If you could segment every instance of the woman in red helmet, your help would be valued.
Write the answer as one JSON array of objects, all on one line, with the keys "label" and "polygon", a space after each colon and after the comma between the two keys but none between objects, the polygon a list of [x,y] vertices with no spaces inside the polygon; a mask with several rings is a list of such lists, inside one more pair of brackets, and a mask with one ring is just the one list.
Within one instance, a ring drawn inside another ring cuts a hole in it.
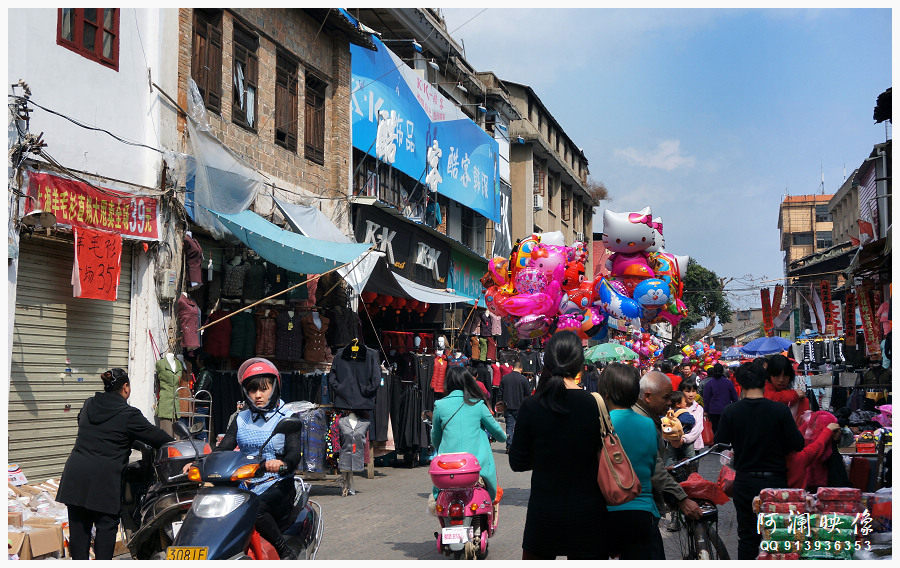
[{"label": "woman in red helmet", "polygon": [[[269,438],[277,423],[289,414],[282,409],[284,403],[280,398],[281,379],[278,370],[269,360],[262,358],[251,358],[240,366],[237,377],[243,392],[246,405],[230,424],[223,438],[213,451],[232,451],[238,446],[242,452],[257,454],[264,442]],[[248,482],[249,489],[260,496],[260,508],[255,527],[260,535],[272,544],[281,559],[297,559],[297,554],[284,540],[278,526],[291,511],[296,494],[293,475],[301,455],[301,438],[299,433],[274,436],[262,451],[266,472],[263,476],[254,478]]]}]

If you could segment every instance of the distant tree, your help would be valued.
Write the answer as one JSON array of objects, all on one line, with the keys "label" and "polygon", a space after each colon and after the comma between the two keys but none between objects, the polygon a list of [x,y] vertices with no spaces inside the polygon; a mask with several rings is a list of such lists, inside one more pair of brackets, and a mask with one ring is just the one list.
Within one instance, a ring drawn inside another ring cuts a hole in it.
[{"label": "distant tree", "polygon": [[599,205],[601,201],[609,200],[610,198],[608,190],[604,183],[596,180],[592,178],[588,178],[585,188],[588,194],[592,199],[592,205],[595,206]]},{"label": "distant tree", "polygon": [[[674,337],[679,338],[686,334],[686,341],[691,342],[709,334],[718,323],[730,323],[733,310],[724,293],[724,287],[732,278],[719,278],[716,273],[704,267],[692,258],[689,261],[683,284],[684,290],[682,300],[687,307],[688,313],[679,323],[676,327]],[[692,329],[705,318],[709,318],[709,323],[703,328],[699,330]]]},{"label": "distant tree", "polygon": [[873,118],[876,124],[884,122],[886,120],[892,123],[892,88],[888,88],[887,90],[880,94],[877,98],[874,110]]}]

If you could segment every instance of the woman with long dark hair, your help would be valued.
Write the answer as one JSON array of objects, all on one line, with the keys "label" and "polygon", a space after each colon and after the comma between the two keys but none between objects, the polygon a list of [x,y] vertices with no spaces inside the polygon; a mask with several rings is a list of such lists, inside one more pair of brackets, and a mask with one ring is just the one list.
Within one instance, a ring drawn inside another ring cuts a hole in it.
[{"label": "woman with long dark hair", "polygon": [[605,559],[610,556],[606,540],[608,514],[606,504],[597,482],[598,461],[597,452],[601,443],[601,430],[598,405],[594,397],[579,386],[579,374],[585,361],[581,341],[573,331],[561,331],[550,337],[544,351],[544,369],[535,394],[525,399],[519,411],[514,438],[509,453],[509,462],[513,471],[532,471],[531,488],[523,538],[523,559],[553,559],[561,555],[571,559]]},{"label": "woman with long dark hair", "polygon": [[[493,417],[478,386],[474,377],[466,367],[450,367],[447,372],[444,384],[446,396],[435,403],[431,436],[432,444],[436,449],[438,454],[465,452],[473,454],[478,460],[485,486],[492,498],[496,500],[498,486],[494,459],[488,437],[483,428],[496,440],[505,442],[506,434]],[[434,488],[433,495],[437,497],[438,489]]]}]

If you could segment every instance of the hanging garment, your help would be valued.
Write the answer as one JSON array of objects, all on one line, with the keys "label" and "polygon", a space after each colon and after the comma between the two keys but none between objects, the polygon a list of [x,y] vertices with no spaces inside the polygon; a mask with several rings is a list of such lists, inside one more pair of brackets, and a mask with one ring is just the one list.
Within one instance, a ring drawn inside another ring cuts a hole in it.
[{"label": "hanging garment", "polygon": [[266,264],[261,258],[256,258],[248,261],[248,268],[244,283],[243,294],[244,298],[248,300],[258,300],[266,297],[265,277],[266,271]]},{"label": "hanging garment", "polygon": [[226,432],[231,416],[235,414],[237,402],[243,400],[243,392],[237,381],[235,371],[214,371],[212,385],[210,389],[212,400],[210,434],[212,438]]},{"label": "hanging garment", "polygon": [[488,337],[486,340],[486,360],[497,361],[497,355],[498,357],[497,348],[496,340],[492,337]]},{"label": "hanging garment", "polygon": [[480,343],[479,338],[475,336],[471,336],[469,339],[471,359],[476,360],[481,360]]},{"label": "hanging garment", "polygon": [[188,270],[188,277],[191,284],[199,284],[203,282],[202,277],[202,271],[203,253],[202,248],[198,242],[190,236],[186,234],[184,236],[184,249]]},{"label": "hanging garment", "polygon": [[409,454],[408,461],[412,461],[422,446],[422,427],[421,416],[422,408],[420,390],[414,385],[410,385],[402,391],[401,395],[398,420],[399,424],[399,437],[394,439],[398,453]]},{"label": "hanging garment", "polygon": [[416,384],[422,393],[423,401],[423,410],[433,410],[434,399],[434,392],[431,388],[431,383],[434,372],[434,356],[430,355],[417,354],[415,356],[415,376]]},{"label": "hanging garment", "polygon": [[448,366],[447,358],[443,355],[435,357],[433,364],[434,369],[432,374],[431,387],[434,392],[437,393],[443,394],[443,386]]},{"label": "hanging garment", "polygon": [[222,287],[222,295],[226,297],[240,298],[242,296],[246,274],[249,269],[249,264],[243,262],[236,266],[228,263],[225,268],[224,283]]},{"label": "hanging garment", "polygon": [[253,357],[256,344],[256,327],[254,316],[245,310],[231,317],[232,325],[231,343],[229,353],[230,357],[246,360]]},{"label": "hanging garment", "polygon": [[303,341],[303,334],[300,314],[296,312],[285,311],[276,315],[275,320],[275,327],[276,331],[275,342],[275,358],[284,361],[299,361],[303,359],[302,345]]},{"label": "hanging garment", "polygon": [[276,324],[275,320],[276,312],[267,310],[260,310],[255,313],[256,329],[256,337],[255,352],[257,357],[274,358],[275,354],[276,340]]},{"label": "hanging garment", "polygon": [[390,420],[391,392],[391,377],[390,373],[382,372],[375,397],[375,402],[372,419],[374,427],[374,431],[370,433],[370,440],[378,442],[384,442],[388,440],[388,431]]},{"label": "hanging garment", "polygon": [[343,472],[348,471],[363,471],[365,467],[365,450],[367,435],[371,422],[358,416],[355,427],[349,416],[344,416],[337,421],[340,432],[341,446],[338,468]]},{"label": "hanging garment", "polygon": [[174,361],[175,369],[173,370],[165,356],[158,360],[155,365],[156,375],[159,387],[159,393],[156,408],[156,416],[161,419],[176,420],[180,415],[176,407],[175,393],[184,370],[184,367],[179,359],[175,358]]},{"label": "hanging garment", "polygon": [[525,373],[531,373],[533,374],[538,372],[538,359],[537,352],[531,351],[529,350],[521,353],[522,367],[522,371]]},{"label": "hanging garment", "polygon": [[342,347],[350,343],[354,338],[361,337],[362,333],[359,316],[349,308],[345,306],[337,306],[327,311],[326,314],[330,321],[326,336],[328,344],[333,347]]},{"label": "hanging garment", "polygon": [[449,367],[464,367],[469,364],[469,359],[467,356],[460,354],[457,358],[457,352],[454,352],[452,357],[448,358],[447,362]]},{"label": "hanging garment", "polygon": [[334,360],[329,377],[329,384],[336,409],[351,410],[373,410],[375,405],[375,397],[381,377],[381,371],[376,350],[363,347],[359,347],[357,351],[352,351],[352,345],[342,349]]},{"label": "hanging garment", "polygon": [[286,276],[286,270],[277,266],[270,262],[266,262],[266,297],[285,290],[287,281]]},{"label": "hanging garment", "polygon": [[491,331],[490,335],[494,336],[498,336],[502,334],[502,321],[500,317],[490,313],[490,321]]},{"label": "hanging garment", "polygon": [[[314,312],[303,317],[301,321],[304,339],[304,359],[311,362],[324,362],[331,354],[326,341],[325,335],[329,325],[328,317],[320,316]],[[318,317],[319,325],[315,325]]]},{"label": "hanging garment", "polygon": [[324,472],[327,424],[325,413],[322,409],[312,409],[297,414],[303,423],[301,433],[302,455],[301,470],[309,472]]},{"label": "hanging garment", "polygon": [[317,404],[321,404],[321,379],[318,373],[308,373],[306,374],[298,374],[297,381],[299,387],[298,400],[302,400],[312,402]]},{"label": "hanging garment", "polygon": [[187,349],[196,349],[200,347],[200,336],[199,332],[200,322],[200,310],[196,303],[187,294],[183,294],[179,298],[176,304],[176,309],[179,326],[181,333],[181,338],[180,345]]},{"label": "hanging garment", "polygon": [[295,287],[293,287],[308,279],[306,275],[285,270],[285,276],[286,280],[285,287],[290,290],[285,294],[286,299],[298,301],[308,299],[308,288],[306,284]]},{"label": "hanging garment", "polygon": [[483,337],[478,339],[479,345],[479,354],[478,359],[481,361],[486,361],[488,357],[487,356],[487,339]]},{"label": "hanging garment", "polygon": [[[218,358],[225,358],[229,357],[231,339],[232,325],[231,318],[206,328],[203,332],[203,349],[212,356]],[[230,313],[222,310],[217,310],[209,315],[207,324],[217,321],[225,317]]]}]

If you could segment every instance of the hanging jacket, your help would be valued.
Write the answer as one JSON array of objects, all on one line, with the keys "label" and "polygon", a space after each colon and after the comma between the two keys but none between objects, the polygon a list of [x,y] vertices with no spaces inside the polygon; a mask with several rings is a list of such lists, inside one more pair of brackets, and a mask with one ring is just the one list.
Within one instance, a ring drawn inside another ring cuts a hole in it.
[{"label": "hanging jacket", "polygon": [[442,355],[440,356],[436,356],[434,362],[434,369],[431,384],[432,389],[437,393],[443,393],[443,386],[448,365],[446,357]]},{"label": "hanging jacket", "polygon": [[[328,381],[334,403],[334,408],[345,410],[373,410],[375,406],[375,396],[380,383],[381,373],[378,354],[375,350],[360,346],[357,352],[352,351],[353,345],[349,345],[338,352],[338,356],[334,359]],[[357,353],[356,359],[353,358],[353,353]]]},{"label": "hanging jacket", "polygon": [[128,405],[126,399],[118,393],[97,392],[93,397],[86,399],[77,417],[78,429],[74,447],[66,462],[61,478],[56,500],[67,505],[78,506],[103,513],[115,515],[121,510],[122,496],[122,472],[128,460],[133,442],[139,440],[156,448],[174,440],[171,436],[149,422],[139,410]]},{"label": "hanging jacket", "polygon": [[326,341],[325,335],[329,325],[329,320],[323,316],[319,316],[321,323],[321,327],[315,325],[314,314],[308,314],[301,320],[304,339],[304,359],[311,362],[324,362],[331,353]]},{"label": "hanging jacket", "polygon": [[[229,357],[231,339],[232,325],[231,318],[206,328],[203,333],[203,349],[212,356],[218,358],[225,358]],[[218,321],[226,316],[230,313],[222,310],[217,310],[209,315],[207,323]]]},{"label": "hanging jacket", "polygon": [[200,322],[200,310],[196,303],[187,294],[182,294],[176,303],[176,308],[178,321],[182,334],[180,343],[183,348],[190,349],[196,349],[200,347],[200,336],[199,332]]},{"label": "hanging jacket", "polygon": [[165,356],[156,362],[155,367],[159,388],[159,394],[157,402],[156,416],[162,419],[176,420],[179,416],[176,408],[175,399],[175,392],[178,386],[184,367],[179,359],[174,359],[175,363],[175,371],[172,370]]},{"label": "hanging jacket", "polygon": [[198,242],[190,236],[185,233],[184,240],[184,249],[188,270],[189,279],[191,283],[202,283],[202,269],[203,253],[202,248]]},{"label": "hanging jacket", "polygon": [[303,336],[301,318],[299,314],[295,312],[284,311],[275,316],[276,331],[275,342],[275,358],[284,361],[299,361],[303,359],[303,353],[302,348]]},{"label": "hanging jacket", "polygon": [[248,300],[258,300],[266,297],[265,277],[266,269],[266,264],[260,259],[253,259],[248,262],[248,268],[244,283],[243,292],[244,298]]},{"label": "hanging jacket", "polygon": [[230,318],[232,322],[232,326],[231,343],[229,351],[230,357],[246,360],[254,356],[254,352],[256,343],[256,325],[253,315],[245,311],[241,311]]},{"label": "hanging jacket", "polygon": [[255,352],[257,357],[273,358],[275,356],[276,336],[276,324],[275,319],[276,313],[270,312],[267,316],[264,309],[256,312],[255,316],[256,328],[256,337]]}]

